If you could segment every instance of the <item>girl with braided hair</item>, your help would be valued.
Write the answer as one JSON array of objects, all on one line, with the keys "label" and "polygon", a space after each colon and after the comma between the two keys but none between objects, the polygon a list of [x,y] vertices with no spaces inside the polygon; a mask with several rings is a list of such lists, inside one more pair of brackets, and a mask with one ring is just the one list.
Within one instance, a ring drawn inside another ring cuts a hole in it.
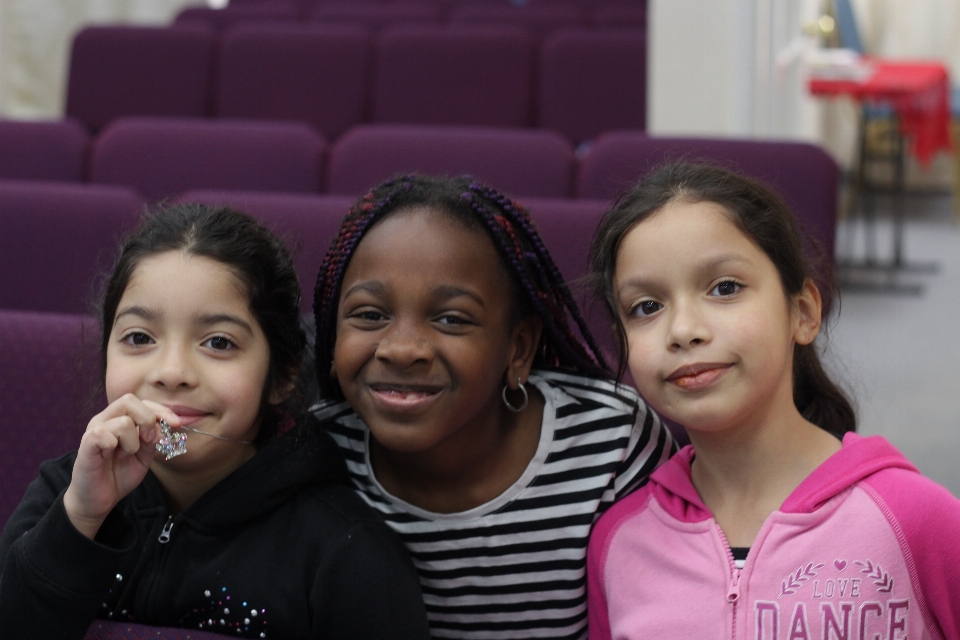
[{"label": "girl with braided hair", "polygon": [[586,636],[585,554],[593,521],[617,499],[637,488],[674,449],[669,432],[634,392],[617,384],[526,210],[500,193],[467,177],[453,179],[411,175],[394,178],[371,190],[349,211],[321,266],[315,296],[316,364],[322,400],[314,409],[344,453],[354,488],[404,539],[419,572],[433,638],[581,638]]}]

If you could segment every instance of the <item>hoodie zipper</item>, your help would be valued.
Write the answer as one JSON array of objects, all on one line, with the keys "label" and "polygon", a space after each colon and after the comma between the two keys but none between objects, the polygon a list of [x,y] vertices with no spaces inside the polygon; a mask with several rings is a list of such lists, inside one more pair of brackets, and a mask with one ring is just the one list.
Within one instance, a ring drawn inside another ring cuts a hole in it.
[{"label": "hoodie zipper", "polygon": [[171,536],[171,532],[174,523],[174,519],[172,515],[169,516],[167,521],[164,525],[162,530],[158,538],[158,542],[161,544],[165,544],[170,541]]},{"label": "hoodie zipper", "polygon": [[730,576],[728,582],[727,589],[726,600],[732,607],[731,639],[736,640],[737,636],[737,607],[740,597],[740,590],[741,570],[736,567],[735,561],[732,551],[723,531],[715,522],[714,525],[725,549],[730,570]]}]

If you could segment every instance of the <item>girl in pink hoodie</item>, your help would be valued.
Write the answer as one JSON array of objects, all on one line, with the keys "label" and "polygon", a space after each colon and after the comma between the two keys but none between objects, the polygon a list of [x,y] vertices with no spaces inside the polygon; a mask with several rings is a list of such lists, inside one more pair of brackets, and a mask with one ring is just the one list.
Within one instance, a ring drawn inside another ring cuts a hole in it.
[{"label": "girl in pink hoodie", "polygon": [[752,180],[712,166],[678,163],[664,167],[625,195],[605,217],[593,242],[592,269],[613,315],[622,345],[621,372],[628,366],[642,396],[662,415],[686,426],[692,444],[653,474],[649,483],[611,508],[595,526],[587,552],[590,638],[722,638],[830,640],[960,638],[960,502],[945,489],[926,479],[883,438],[856,436],[854,411],[846,397],[823,371],[814,343],[828,304],[804,258],[798,225],[776,195]]}]

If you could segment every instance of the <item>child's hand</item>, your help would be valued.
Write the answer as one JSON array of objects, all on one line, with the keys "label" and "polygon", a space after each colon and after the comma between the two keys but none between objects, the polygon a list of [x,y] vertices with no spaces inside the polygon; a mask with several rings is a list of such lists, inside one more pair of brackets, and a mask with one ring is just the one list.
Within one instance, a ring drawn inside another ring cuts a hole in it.
[{"label": "child's hand", "polygon": [[162,418],[173,427],[180,426],[180,418],[165,406],[149,401],[141,400],[132,394],[126,394],[113,402],[106,409],[91,420],[81,441],[69,486],[64,496],[64,507],[69,518],[78,531],[92,539],[114,506],[143,480],[155,454],[155,444],[161,439],[156,420]]}]

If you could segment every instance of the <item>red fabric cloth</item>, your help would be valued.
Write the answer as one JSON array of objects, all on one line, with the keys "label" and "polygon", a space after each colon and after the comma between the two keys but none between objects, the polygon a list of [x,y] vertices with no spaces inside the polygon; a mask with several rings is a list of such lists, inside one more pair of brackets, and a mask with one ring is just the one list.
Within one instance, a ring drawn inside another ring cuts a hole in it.
[{"label": "red fabric cloth", "polygon": [[848,95],[861,102],[880,103],[891,105],[897,115],[901,134],[911,141],[911,150],[922,164],[927,165],[938,151],[951,151],[953,147],[950,134],[949,83],[947,69],[940,62],[906,61],[891,61],[874,58],[875,72],[865,80],[810,78],[809,87],[811,94],[825,96]]}]

